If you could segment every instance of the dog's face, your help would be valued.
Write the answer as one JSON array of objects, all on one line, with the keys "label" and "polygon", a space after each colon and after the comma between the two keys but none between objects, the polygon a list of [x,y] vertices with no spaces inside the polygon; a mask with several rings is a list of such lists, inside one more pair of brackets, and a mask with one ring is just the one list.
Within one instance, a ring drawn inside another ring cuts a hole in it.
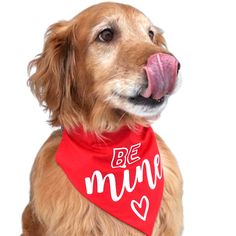
[{"label": "dog's face", "polygon": [[51,26],[47,33],[43,53],[30,63],[30,68],[36,66],[36,72],[29,78],[29,84],[41,103],[51,112],[51,123],[69,128],[82,124],[87,129],[98,132],[112,130],[124,124],[130,125],[134,123],[140,123],[145,124],[148,120],[158,116],[166,104],[167,99],[175,87],[178,61],[167,51],[161,30],[153,25],[148,18],[139,11],[127,5],[112,3],[104,3],[88,8],[70,21],[59,22]]}]

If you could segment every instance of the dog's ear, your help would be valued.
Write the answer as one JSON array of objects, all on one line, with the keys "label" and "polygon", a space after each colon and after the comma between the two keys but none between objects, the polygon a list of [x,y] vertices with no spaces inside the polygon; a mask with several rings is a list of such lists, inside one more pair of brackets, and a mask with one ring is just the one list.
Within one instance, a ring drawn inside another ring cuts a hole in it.
[{"label": "dog's ear", "polygon": [[77,105],[71,97],[76,96],[76,76],[76,57],[75,59],[76,49],[73,43],[74,32],[68,21],[62,21],[50,26],[45,36],[45,40],[43,52],[30,62],[28,68],[29,74],[33,71],[29,78],[28,83],[33,93],[39,101],[50,113],[50,122],[52,126],[64,125],[65,116],[62,116],[62,113],[65,114],[69,113],[73,120],[73,114],[70,113],[76,110]]}]

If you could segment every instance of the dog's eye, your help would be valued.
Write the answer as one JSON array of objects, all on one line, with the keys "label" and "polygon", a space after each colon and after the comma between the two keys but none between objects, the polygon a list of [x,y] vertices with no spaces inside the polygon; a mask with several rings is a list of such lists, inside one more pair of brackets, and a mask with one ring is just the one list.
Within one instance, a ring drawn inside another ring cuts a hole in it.
[{"label": "dog's eye", "polygon": [[98,36],[98,40],[102,42],[109,42],[113,39],[114,33],[114,31],[112,29],[108,28],[106,29],[105,29],[101,32],[100,33]]},{"label": "dog's eye", "polygon": [[153,40],[154,36],[154,32],[151,30],[149,30],[148,34],[151,40]]}]

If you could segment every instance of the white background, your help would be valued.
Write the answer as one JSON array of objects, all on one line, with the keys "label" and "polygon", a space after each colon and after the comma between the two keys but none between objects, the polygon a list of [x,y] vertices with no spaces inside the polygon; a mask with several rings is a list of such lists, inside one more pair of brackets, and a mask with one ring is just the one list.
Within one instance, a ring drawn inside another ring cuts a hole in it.
[{"label": "white background", "polygon": [[[184,182],[184,201],[185,223],[184,236],[209,236],[236,235],[235,221],[236,203],[236,136],[236,93],[236,17],[234,1],[226,0],[177,0],[135,1],[127,0],[122,2],[131,4],[143,11],[156,24],[164,29],[169,48],[181,61],[183,82],[181,89],[173,96],[161,117],[154,125],[155,129],[166,141],[176,156],[183,174]],[[0,220],[1,224],[0,235],[9,236],[15,236],[21,234],[21,213],[28,200],[29,190],[29,174],[36,153],[52,130],[46,123],[47,115],[42,110],[26,85],[27,75],[26,68],[28,63],[36,54],[40,53],[43,45],[43,36],[48,26],[58,20],[69,19],[86,7],[100,1],[64,0],[37,1],[23,0],[9,0],[0,2],[0,106],[1,112],[0,119],[1,123],[0,132]]]}]

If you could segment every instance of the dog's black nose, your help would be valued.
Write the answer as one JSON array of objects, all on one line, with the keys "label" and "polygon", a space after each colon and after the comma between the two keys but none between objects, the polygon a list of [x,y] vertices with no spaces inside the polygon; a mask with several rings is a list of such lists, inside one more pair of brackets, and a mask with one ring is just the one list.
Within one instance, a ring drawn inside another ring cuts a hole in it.
[{"label": "dog's black nose", "polygon": [[178,61],[177,72],[178,73],[181,67],[181,65]]}]

